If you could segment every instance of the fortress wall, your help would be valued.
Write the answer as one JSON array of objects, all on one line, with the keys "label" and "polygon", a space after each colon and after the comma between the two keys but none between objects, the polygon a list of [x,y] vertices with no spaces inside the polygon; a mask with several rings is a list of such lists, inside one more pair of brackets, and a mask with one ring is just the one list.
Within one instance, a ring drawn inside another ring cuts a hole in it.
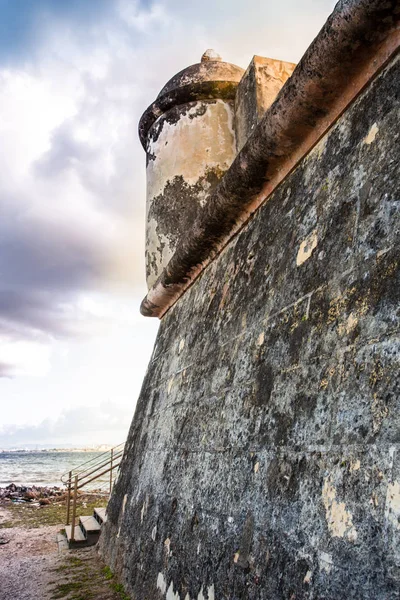
[{"label": "fortress wall", "polygon": [[101,537],[101,551],[108,564],[117,571],[134,600],[311,599],[397,599],[400,590],[399,333],[399,105],[400,61],[399,54],[348,110],[163,319],[132,424],[120,474],[108,506],[108,523]]}]

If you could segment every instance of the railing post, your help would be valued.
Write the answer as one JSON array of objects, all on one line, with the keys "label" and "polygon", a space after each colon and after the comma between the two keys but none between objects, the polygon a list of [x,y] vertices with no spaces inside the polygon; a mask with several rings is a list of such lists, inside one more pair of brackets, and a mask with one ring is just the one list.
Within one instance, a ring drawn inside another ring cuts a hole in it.
[{"label": "railing post", "polygon": [[72,478],[72,471],[70,471],[69,474],[68,482],[67,501],[67,510],[66,521],[66,525],[69,525],[70,515],[70,500],[71,496]]},{"label": "railing post", "polygon": [[75,476],[74,489],[73,507],[72,512],[71,534],[70,541],[73,542],[74,540],[75,525],[76,513],[76,507],[77,493],[78,479],[78,475]]},{"label": "railing post", "polygon": [[110,495],[112,490],[113,472],[113,449],[112,447],[111,451],[110,466],[111,464],[110,477]]}]

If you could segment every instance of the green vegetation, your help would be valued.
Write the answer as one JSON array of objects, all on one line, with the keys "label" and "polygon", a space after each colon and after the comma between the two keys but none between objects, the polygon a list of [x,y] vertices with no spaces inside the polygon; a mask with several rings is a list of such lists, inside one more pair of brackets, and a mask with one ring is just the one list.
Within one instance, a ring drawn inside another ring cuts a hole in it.
[{"label": "green vegetation", "polygon": [[[39,507],[31,503],[9,503],[1,505],[10,513],[10,518],[0,524],[0,528],[21,527],[30,529],[45,526],[59,525],[65,523],[66,519],[66,500]],[[102,495],[92,494],[83,494],[78,497],[76,517],[93,514],[94,507],[105,506],[108,498]]]},{"label": "green vegetation", "polygon": [[[64,598],[70,594],[70,592],[80,590],[85,586],[82,582],[69,582],[71,583],[61,584],[57,585],[54,591],[54,593],[53,597],[55,600],[60,598]],[[76,599],[76,594],[75,597]]]},{"label": "green vegetation", "polygon": [[109,566],[102,565],[95,547],[87,549],[74,551],[65,555],[63,563],[54,570],[57,575],[57,579],[50,583],[51,591],[51,600],[130,600],[122,585],[114,580],[114,575]]},{"label": "green vegetation", "polygon": [[[119,596],[120,600],[130,600],[129,596],[126,594],[124,588],[122,584],[113,582],[113,583],[109,584],[111,585],[111,589],[115,591]],[[114,578],[114,575],[111,570],[109,566],[105,566],[102,571],[104,578],[108,581]]]},{"label": "green vegetation", "polygon": [[69,558],[68,556],[68,563],[67,563],[53,570],[56,572],[63,572],[77,566],[83,566],[83,560],[78,557],[74,556],[70,556]]},{"label": "green vegetation", "polygon": [[113,578],[114,576],[109,566],[105,566],[103,570],[103,574],[106,580],[109,580]]},{"label": "green vegetation", "polygon": [[120,595],[121,600],[130,600],[129,596],[126,594],[122,585],[123,584],[119,584],[113,583],[115,584],[111,584],[112,589]]}]

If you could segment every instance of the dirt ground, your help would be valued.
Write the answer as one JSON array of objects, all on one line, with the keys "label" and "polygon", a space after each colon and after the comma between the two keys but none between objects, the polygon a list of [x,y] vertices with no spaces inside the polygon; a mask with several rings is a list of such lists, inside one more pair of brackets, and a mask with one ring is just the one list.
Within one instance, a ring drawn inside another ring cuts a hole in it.
[{"label": "dirt ground", "polygon": [[95,547],[71,551],[60,548],[57,542],[57,536],[63,525],[42,526],[37,528],[15,527],[3,527],[12,520],[12,511],[0,507],[0,536],[0,600],[56,600],[62,598],[68,600],[129,600],[122,587],[115,581],[112,573],[100,560]]}]

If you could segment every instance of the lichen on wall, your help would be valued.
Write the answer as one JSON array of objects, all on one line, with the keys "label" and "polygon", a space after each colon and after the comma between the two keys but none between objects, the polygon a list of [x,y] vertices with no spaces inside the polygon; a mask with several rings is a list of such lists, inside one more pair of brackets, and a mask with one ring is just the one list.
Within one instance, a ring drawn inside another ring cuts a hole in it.
[{"label": "lichen on wall", "polygon": [[119,477],[109,503],[107,523],[101,537],[101,552],[134,598],[153,600],[299,600],[393,600],[400,596],[400,516],[399,295],[399,242],[400,220],[398,156],[400,60],[394,59],[299,165],[163,319],[138,403]]}]

